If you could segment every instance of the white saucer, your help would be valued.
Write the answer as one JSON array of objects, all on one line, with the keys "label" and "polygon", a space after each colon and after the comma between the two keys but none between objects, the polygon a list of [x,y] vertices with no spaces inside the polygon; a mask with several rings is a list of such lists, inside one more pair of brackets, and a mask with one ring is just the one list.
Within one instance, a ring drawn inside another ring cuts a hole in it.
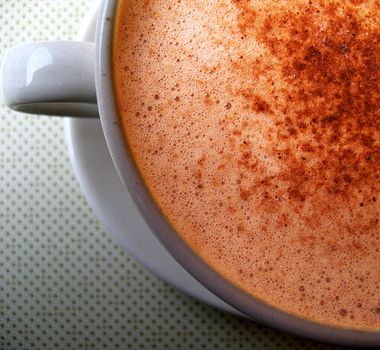
[{"label": "white saucer", "polygon": [[[135,206],[129,194],[122,184],[110,157],[102,131],[100,121],[96,119],[65,118],[65,134],[69,149],[69,155],[74,168],[74,171],[88,202],[106,229],[121,246],[142,265],[163,280],[185,293],[203,302],[228,312],[241,315],[241,314],[209,291],[198,282],[172,258],[155,237]],[[96,22],[98,10],[98,4],[96,4],[83,22],[79,33],[76,39],[82,41],[94,41]]]}]

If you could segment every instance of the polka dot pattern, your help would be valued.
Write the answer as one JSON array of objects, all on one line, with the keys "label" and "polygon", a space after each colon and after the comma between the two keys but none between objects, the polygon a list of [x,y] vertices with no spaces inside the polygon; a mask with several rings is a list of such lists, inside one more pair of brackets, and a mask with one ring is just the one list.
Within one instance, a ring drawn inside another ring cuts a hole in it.
[{"label": "polka dot pattern", "polygon": [[[218,311],[187,297],[156,278],[141,267],[111,240],[88,206],[71,169],[65,144],[62,120],[47,117],[22,115],[11,111],[1,104],[0,111],[0,349],[244,349],[333,349],[331,347],[300,339]],[[5,49],[21,42],[73,38],[80,21],[93,2],[85,0],[56,0],[22,1],[10,0],[0,2],[0,58]]]}]

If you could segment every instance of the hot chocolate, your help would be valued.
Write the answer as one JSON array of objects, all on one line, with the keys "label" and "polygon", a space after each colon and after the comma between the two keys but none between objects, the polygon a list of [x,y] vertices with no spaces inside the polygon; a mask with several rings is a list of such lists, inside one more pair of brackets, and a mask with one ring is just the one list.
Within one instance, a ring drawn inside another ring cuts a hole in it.
[{"label": "hot chocolate", "polygon": [[179,234],[198,255],[225,278],[251,295],[284,311],[324,324],[359,330],[380,330],[380,8],[377,1],[353,0],[311,1],[301,0],[276,1],[270,0],[198,0],[194,1],[166,0],[120,0],[114,39],[114,80],[118,106],[125,136],[139,170],[157,203]]}]

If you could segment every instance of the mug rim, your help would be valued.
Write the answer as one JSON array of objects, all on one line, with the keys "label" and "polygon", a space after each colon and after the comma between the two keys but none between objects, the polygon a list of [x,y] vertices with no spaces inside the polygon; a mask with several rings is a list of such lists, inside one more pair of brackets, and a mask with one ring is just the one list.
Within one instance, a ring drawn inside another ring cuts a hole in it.
[{"label": "mug rim", "polygon": [[195,278],[204,286],[227,303],[249,317],[250,319],[274,328],[299,336],[322,342],[340,345],[353,346],[380,346],[380,331],[362,331],[336,327],[323,324],[288,313],[256,298],[234,285],[214,270],[193,251],[173,228],[163,214],[146,187],[142,178],[134,164],[133,158],[127,146],[120,122],[116,105],[112,75],[112,47],[115,19],[117,12],[118,0],[103,0],[100,7],[96,35],[95,80],[99,112],[103,131],[109,151],[121,180],[131,195],[142,215],[160,242],[173,257]]}]

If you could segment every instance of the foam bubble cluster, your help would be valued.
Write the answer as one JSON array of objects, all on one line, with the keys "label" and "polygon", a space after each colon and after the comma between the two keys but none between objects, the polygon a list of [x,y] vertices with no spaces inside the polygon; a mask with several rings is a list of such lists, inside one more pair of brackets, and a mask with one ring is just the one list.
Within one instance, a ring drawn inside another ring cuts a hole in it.
[{"label": "foam bubble cluster", "polygon": [[380,230],[379,226],[380,158],[380,13],[375,1],[258,1],[228,1],[132,0],[121,2],[114,49],[115,85],[124,130],[134,158],[155,199],[183,239],[206,261],[223,276],[252,295],[287,312],[319,322],[362,330],[380,330]]}]

